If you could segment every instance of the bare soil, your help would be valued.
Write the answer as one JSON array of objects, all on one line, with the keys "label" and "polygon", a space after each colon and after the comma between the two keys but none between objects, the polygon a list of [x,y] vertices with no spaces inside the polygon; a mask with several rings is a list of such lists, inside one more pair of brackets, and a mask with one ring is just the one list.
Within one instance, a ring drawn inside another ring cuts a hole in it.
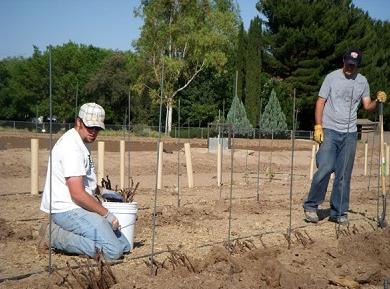
[{"label": "bare soil", "polygon": [[[326,220],[332,182],[323,207],[321,221],[317,224],[306,223],[303,218],[302,204],[310,185],[310,165],[313,142],[295,139],[294,155],[291,140],[260,140],[235,139],[233,158],[230,150],[223,151],[223,187],[217,187],[216,152],[208,151],[206,140],[190,140],[195,188],[188,189],[186,165],[182,139],[179,145],[175,139],[164,138],[163,169],[163,188],[157,192],[155,200],[156,139],[126,137],[126,149],[130,151],[130,168],[127,156],[125,172],[140,184],[135,199],[139,208],[134,241],[135,249],[110,267],[118,282],[110,288],[174,288],[383,288],[384,280],[390,277],[390,230],[377,227],[378,201],[378,149],[369,147],[367,172],[364,176],[364,144],[359,142],[351,186],[350,226],[339,226]],[[71,265],[93,264],[94,261],[53,251],[50,260],[55,272],[48,275],[49,254],[39,255],[37,251],[38,230],[47,216],[39,210],[41,195],[30,195],[30,139],[37,136],[40,140],[39,163],[39,183],[42,191],[46,173],[50,141],[47,135],[20,134],[0,132],[0,260],[0,288],[81,288],[67,267],[67,262]],[[101,137],[98,141],[105,141],[105,174],[109,175],[113,184],[119,184],[119,137]],[[152,249],[152,218],[155,201],[157,205],[154,251],[157,267],[146,266]],[[91,148],[94,160],[97,165],[97,144]],[[79,272],[86,270],[84,266],[72,270]]]}]

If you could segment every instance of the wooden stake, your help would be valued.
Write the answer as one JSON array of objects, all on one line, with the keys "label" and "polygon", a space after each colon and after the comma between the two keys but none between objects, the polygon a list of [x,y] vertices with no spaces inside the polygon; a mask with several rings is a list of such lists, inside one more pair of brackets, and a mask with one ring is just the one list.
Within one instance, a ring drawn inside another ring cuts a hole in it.
[{"label": "wooden stake", "polygon": [[184,146],[185,150],[186,164],[187,169],[188,185],[189,188],[193,188],[194,184],[193,183],[193,174],[191,156],[191,152],[190,145],[189,143],[185,143]]},{"label": "wooden stake", "polygon": [[367,167],[368,151],[368,144],[366,141],[365,145],[364,160],[364,176],[367,176]]},{"label": "wooden stake", "polygon": [[125,174],[124,175],[125,168],[125,142],[124,140],[120,140],[120,189],[124,190]]},{"label": "wooden stake", "polygon": [[222,144],[220,143],[218,143],[217,148],[217,184],[219,188],[221,185],[221,176],[222,166],[221,159],[222,153],[221,155],[222,149]]},{"label": "wooden stake", "polygon": [[31,139],[31,193],[32,195],[36,195],[38,194],[39,186],[39,173],[38,168],[39,156],[39,139]]},{"label": "wooden stake", "polygon": [[313,144],[312,149],[311,159],[310,168],[310,179],[311,181],[313,177],[314,167],[315,158],[316,150],[316,146],[317,145]]},{"label": "wooden stake", "polygon": [[163,159],[163,142],[160,142],[159,145],[159,153],[158,166],[158,170],[157,175],[158,173],[157,182],[157,189],[159,189],[159,191],[162,187],[162,177]]}]

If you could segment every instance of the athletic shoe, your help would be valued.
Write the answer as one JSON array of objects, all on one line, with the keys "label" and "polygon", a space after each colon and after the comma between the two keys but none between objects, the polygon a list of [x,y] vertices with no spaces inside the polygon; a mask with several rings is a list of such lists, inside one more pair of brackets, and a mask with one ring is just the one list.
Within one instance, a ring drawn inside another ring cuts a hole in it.
[{"label": "athletic shoe", "polygon": [[331,222],[332,222],[342,225],[348,225],[349,223],[347,215],[343,215],[339,217],[334,217],[330,216],[328,220]]},{"label": "athletic shoe", "polygon": [[304,211],[305,215],[305,219],[307,222],[316,223],[319,221],[319,218],[316,211],[305,211],[307,210]]}]

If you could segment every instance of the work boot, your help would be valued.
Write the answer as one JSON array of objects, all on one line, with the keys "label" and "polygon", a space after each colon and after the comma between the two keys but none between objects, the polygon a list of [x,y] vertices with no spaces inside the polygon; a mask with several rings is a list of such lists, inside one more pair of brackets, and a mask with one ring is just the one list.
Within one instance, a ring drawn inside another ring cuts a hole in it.
[{"label": "work boot", "polygon": [[328,220],[331,222],[332,222],[342,225],[348,225],[349,223],[347,215],[337,216],[337,217],[330,216]]},{"label": "work boot", "polygon": [[316,223],[319,221],[319,218],[316,211],[308,211],[306,210],[304,211],[305,215],[305,219],[307,222]]},{"label": "work boot", "polygon": [[38,240],[37,249],[39,254],[46,254],[49,250],[49,223],[46,219],[43,224],[41,226],[38,232]]}]

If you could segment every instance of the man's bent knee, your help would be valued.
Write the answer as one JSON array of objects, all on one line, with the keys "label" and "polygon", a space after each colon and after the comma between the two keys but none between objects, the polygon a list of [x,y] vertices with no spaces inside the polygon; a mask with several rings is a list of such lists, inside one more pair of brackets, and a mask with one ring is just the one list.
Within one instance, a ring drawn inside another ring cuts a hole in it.
[{"label": "man's bent knee", "polygon": [[106,259],[115,260],[120,258],[124,254],[122,246],[119,244],[112,244],[108,245],[108,244],[104,246],[103,245],[102,252]]}]

